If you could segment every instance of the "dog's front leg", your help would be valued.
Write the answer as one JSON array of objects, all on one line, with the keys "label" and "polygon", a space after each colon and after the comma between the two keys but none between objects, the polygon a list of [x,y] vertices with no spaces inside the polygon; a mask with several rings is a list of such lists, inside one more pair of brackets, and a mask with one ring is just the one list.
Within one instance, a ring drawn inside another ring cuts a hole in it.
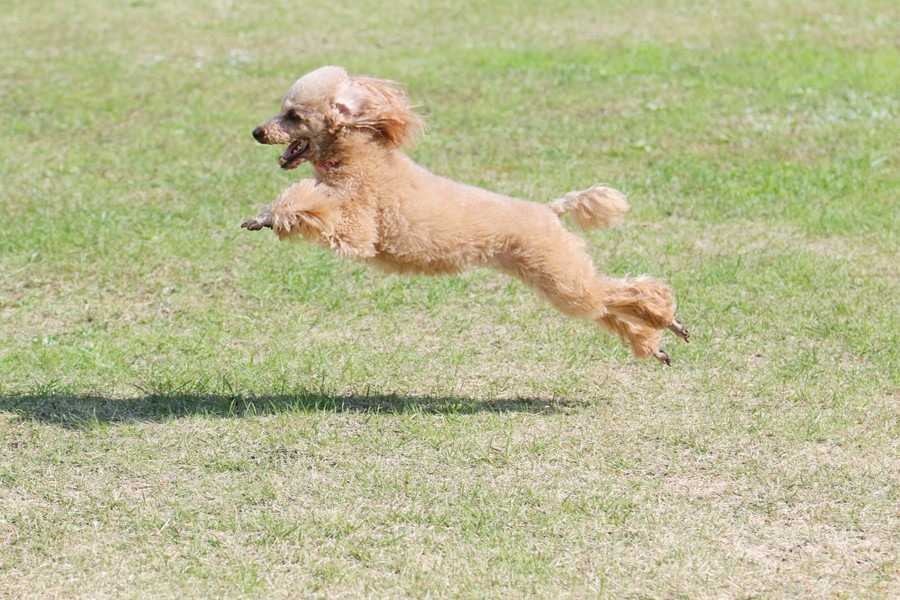
[{"label": "dog's front leg", "polygon": [[323,186],[317,186],[315,181],[310,179],[304,179],[294,183],[283,192],[274,203],[257,215],[245,221],[240,227],[254,231],[265,228],[274,229],[280,238],[289,237],[301,232],[304,228],[308,229],[312,221],[316,221],[318,216],[324,212],[328,212],[328,195]]},{"label": "dog's front leg", "polygon": [[371,258],[376,255],[375,243],[377,236],[374,220],[368,211],[362,210],[351,211],[341,203],[341,197],[330,188],[311,179],[303,179],[289,186],[269,208],[244,223],[242,227],[249,230],[271,228],[281,240],[296,239],[301,236],[311,243],[321,244],[339,256],[361,259]]},{"label": "dog's front leg", "polygon": [[273,226],[273,216],[270,210],[266,209],[266,210],[242,223],[241,228],[247,229],[253,231],[260,230],[264,228],[269,228],[270,230]]}]

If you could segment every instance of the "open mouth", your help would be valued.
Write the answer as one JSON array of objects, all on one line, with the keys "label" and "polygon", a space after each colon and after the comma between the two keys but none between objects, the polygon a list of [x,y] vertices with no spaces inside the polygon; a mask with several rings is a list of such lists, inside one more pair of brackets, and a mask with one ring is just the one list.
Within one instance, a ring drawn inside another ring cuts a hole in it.
[{"label": "open mouth", "polygon": [[306,154],[310,148],[310,140],[298,139],[290,143],[284,153],[278,159],[278,163],[282,169],[287,170],[295,168],[307,160]]}]

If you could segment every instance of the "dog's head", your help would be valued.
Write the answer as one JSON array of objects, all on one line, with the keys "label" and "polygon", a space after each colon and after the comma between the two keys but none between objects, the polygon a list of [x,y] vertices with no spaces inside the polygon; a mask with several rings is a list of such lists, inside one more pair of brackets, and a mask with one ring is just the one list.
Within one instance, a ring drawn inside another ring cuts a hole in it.
[{"label": "dog's head", "polygon": [[290,89],[284,98],[280,113],[264,122],[252,132],[254,137],[261,144],[289,144],[287,149],[278,161],[282,169],[292,169],[309,160],[315,163],[330,159],[335,139],[343,130],[356,130],[370,134],[373,140],[384,146],[399,147],[412,140],[422,128],[422,121],[410,108],[405,93],[390,81],[366,77],[350,76],[341,67],[322,67],[300,78]]}]

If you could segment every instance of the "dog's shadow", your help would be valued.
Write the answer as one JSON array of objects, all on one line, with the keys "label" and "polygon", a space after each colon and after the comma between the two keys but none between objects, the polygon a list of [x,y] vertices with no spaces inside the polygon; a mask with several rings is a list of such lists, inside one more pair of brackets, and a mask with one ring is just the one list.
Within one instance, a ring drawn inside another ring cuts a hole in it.
[{"label": "dog's shadow", "polygon": [[487,412],[503,413],[554,414],[571,411],[581,402],[564,399],[526,398],[492,399],[478,399],[448,396],[420,396],[395,394],[343,395],[304,391],[283,394],[243,396],[171,393],[122,398],[59,393],[32,395],[0,395],[0,412],[11,413],[21,420],[55,425],[68,429],[83,429],[146,422],[161,422],[193,416],[220,418],[239,418],[286,413],[302,414],[336,412],[396,415],[416,413],[468,415]]}]

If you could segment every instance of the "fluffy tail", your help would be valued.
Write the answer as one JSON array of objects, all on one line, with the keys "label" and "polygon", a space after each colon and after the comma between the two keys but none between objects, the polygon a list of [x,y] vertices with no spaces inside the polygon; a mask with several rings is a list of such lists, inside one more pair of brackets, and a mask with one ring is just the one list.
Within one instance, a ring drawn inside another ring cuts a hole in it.
[{"label": "fluffy tail", "polygon": [[625,195],[610,187],[596,185],[587,190],[578,192],[569,192],[562,198],[553,201],[548,205],[557,215],[570,214],[581,228],[586,230],[601,227],[611,228],[620,222],[630,207]]}]

